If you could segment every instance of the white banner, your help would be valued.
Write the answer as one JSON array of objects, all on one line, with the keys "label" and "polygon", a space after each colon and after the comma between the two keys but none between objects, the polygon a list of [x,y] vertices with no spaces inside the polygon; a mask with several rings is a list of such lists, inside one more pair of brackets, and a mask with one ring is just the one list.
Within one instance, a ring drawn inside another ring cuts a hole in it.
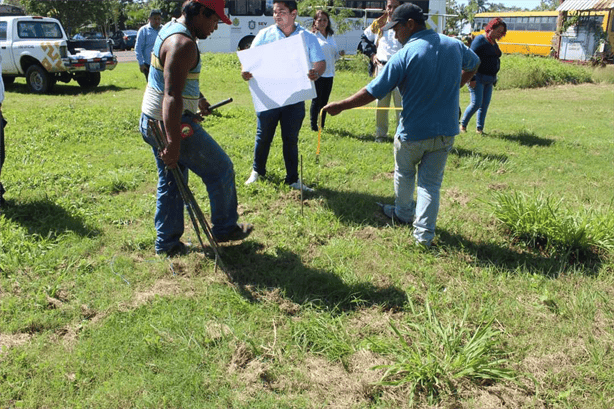
[{"label": "white banner", "polygon": [[237,52],[243,71],[249,71],[253,76],[249,81],[249,86],[256,112],[260,112],[293,104],[315,98],[316,94],[315,85],[307,76],[311,66],[308,56],[308,52],[303,31],[300,34],[249,49]]}]

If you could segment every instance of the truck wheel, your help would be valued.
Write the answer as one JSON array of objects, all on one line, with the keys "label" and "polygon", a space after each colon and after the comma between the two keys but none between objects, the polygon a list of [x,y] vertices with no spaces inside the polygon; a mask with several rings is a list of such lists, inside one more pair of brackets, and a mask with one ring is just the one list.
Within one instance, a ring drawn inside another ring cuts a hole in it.
[{"label": "truck wheel", "polygon": [[239,42],[238,49],[241,50],[249,49],[250,48],[254,38],[256,38],[253,36],[249,36],[245,37]]},{"label": "truck wheel", "polygon": [[86,75],[81,77],[76,78],[76,80],[80,86],[80,87],[85,89],[92,88],[93,88],[99,85],[101,78],[101,76],[99,72],[89,72],[84,74]]},{"label": "truck wheel", "polygon": [[49,92],[53,86],[53,82],[51,79],[51,77],[43,67],[35,64],[29,67],[26,71],[26,78],[27,84],[30,88],[33,93],[42,94]]}]

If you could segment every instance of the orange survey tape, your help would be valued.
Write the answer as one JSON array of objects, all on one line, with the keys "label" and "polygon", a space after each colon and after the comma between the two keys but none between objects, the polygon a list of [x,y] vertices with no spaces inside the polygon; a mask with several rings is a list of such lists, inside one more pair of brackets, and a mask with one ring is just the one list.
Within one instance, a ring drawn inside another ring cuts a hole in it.
[{"label": "orange survey tape", "polygon": [[[318,125],[318,138],[316,156],[316,163],[318,163],[319,159],[321,141],[322,127],[322,122],[323,118],[322,117],[323,109],[320,110]],[[357,107],[348,109],[349,110],[357,109],[360,110],[403,110],[399,107]]]}]

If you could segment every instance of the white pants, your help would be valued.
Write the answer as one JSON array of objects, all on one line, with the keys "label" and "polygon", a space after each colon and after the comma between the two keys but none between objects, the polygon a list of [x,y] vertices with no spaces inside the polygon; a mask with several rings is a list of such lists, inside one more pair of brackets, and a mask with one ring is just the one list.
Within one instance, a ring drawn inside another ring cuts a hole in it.
[{"label": "white pants", "polygon": [[[389,124],[389,118],[387,109],[378,110],[376,112],[376,132],[375,137],[387,137]],[[378,108],[383,107],[390,107],[391,97],[392,95],[394,98],[394,104],[396,108],[402,108],[402,102],[400,92],[398,88],[396,88],[388,94],[383,98],[376,101],[376,105]],[[400,110],[396,110],[396,126],[398,127],[399,120],[401,112]]]}]

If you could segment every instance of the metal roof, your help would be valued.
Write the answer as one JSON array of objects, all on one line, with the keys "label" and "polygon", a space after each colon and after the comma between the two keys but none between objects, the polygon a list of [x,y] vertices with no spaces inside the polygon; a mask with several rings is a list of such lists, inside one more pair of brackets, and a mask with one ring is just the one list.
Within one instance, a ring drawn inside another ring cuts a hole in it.
[{"label": "metal roof", "polygon": [[578,11],[599,11],[611,9],[614,9],[614,0],[566,0],[555,10],[560,11],[569,11],[573,10]]}]

